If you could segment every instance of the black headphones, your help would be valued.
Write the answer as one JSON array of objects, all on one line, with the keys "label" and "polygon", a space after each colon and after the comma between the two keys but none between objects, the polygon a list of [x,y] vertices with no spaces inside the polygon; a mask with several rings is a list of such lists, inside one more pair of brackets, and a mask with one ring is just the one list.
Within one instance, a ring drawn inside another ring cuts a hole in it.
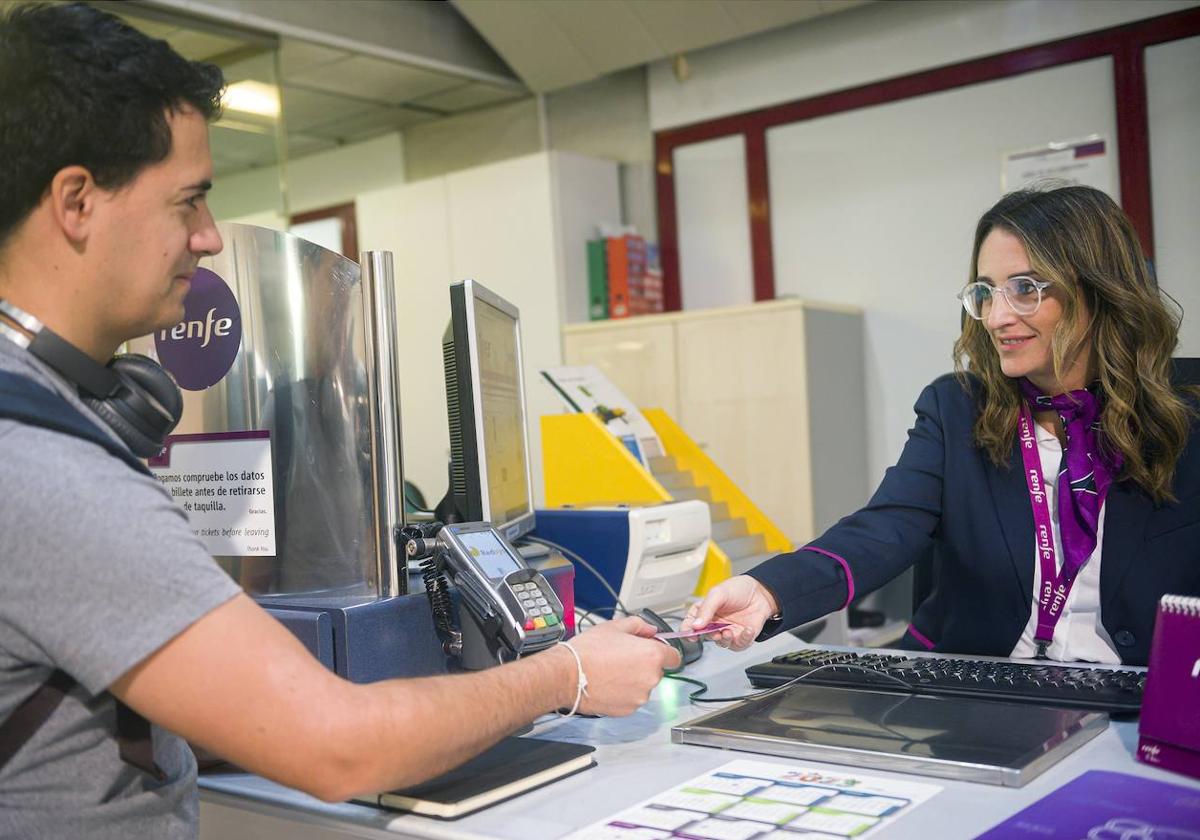
[{"label": "black headphones", "polygon": [[117,355],[103,366],[43,325],[39,320],[4,300],[0,300],[0,333],[24,348],[78,387],[81,398],[138,457],[147,458],[157,455],[165,444],[165,439],[178,423],[183,411],[182,394],[169,373],[149,357],[138,354]]}]

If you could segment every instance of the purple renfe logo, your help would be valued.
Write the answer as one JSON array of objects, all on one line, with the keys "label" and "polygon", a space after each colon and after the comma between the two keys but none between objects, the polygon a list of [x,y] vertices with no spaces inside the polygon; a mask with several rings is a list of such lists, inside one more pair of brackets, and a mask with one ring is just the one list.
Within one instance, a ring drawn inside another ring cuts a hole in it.
[{"label": "purple renfe logo", "polygon": [[191,286],[184,300],[184,319],[178,325],[155,332],[155,344],[160,364],[173,375],[181,388],[199,392],[211,387],[221,380],[231,368],[240,348],[242,333],[240,308],[230,288],[220,276],[208,269],[198,268],[191,280]]}]

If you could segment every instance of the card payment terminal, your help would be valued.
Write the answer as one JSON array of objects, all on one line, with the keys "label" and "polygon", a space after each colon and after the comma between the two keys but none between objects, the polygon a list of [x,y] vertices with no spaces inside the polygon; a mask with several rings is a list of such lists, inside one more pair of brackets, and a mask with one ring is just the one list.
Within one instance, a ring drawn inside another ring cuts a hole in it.
[{"label": "card payment terminal", "polygon": [[497,637],[512,655],[520,655],[537,651],[554,644],[564,636],[563,606],[550,585],[540,573],[528,566],[518,553],[496,530],[486,523],[455,523],[443,525],[437,534],[437,542],[444,565],[469,610],[478,619],[483,635]]}]

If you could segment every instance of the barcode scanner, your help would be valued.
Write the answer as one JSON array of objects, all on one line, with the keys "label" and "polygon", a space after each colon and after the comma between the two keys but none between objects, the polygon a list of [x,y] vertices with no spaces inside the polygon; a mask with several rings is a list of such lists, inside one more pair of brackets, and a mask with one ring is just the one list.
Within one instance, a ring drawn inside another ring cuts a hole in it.
[{"label": "barcode scanner", "polygon": [[[667,672],[674,673],[699,659],[703,651],[702,636],[693,638],[675,638],[663,640],[677,651],[681,657],[681,663],[680,668]],[[661,616],[649,609],[643,609],[635,613],[638,617],[655,627],[660,632],[672,632],[676,629],[671,627]]]}]

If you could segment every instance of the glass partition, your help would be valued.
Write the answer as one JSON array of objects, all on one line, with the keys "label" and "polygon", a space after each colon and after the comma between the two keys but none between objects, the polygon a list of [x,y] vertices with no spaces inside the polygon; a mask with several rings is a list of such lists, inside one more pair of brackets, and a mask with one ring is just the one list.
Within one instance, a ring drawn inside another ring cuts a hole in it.
[{"label": "glass partition", "polygon": [[287,141],[280,89],[280,43],[276,36],[140,4],[97,2],[100,7],[115,14],[148,35],[165,40],[187,59],[214,63],[222,69],[227,83],[222,116],[209,128],[215,178],[208,202],[217,221],[234,221],[285,231],[289,212],[286,190]]}]

